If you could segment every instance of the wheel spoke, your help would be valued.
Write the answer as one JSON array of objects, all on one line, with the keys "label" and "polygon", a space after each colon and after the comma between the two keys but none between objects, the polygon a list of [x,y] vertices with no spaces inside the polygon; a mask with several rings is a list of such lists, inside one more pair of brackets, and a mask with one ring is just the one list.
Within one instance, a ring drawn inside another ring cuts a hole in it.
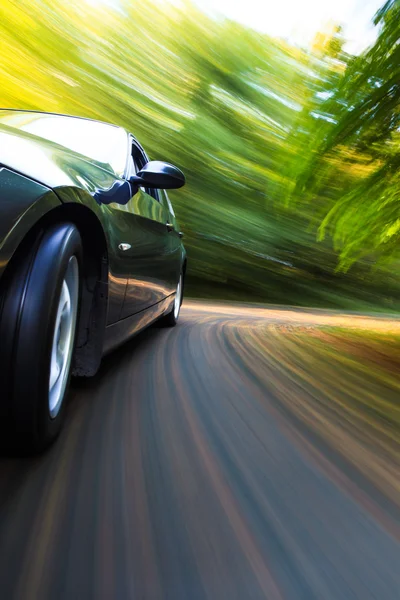
[{"label": "wheel spoke", "polygon": [[72,257],[69,262],[64,280],[61,288],[54,328],[53,343],[51,353],[51,359],[49,385],[49,409],[50,415],[53,419],[59,412],[62,402],[68,377],[73,347],[78,301],[79,272],[76,258]]}]

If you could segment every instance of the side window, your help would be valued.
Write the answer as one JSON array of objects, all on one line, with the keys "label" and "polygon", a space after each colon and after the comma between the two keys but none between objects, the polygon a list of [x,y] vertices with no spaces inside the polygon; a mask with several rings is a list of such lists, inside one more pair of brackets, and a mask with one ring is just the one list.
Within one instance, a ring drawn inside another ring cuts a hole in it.
[{"label": "side window", "polygon": [[[132,176],[136,175],[136,174],[140,169],[134,158],[132,153],[128,160],[126,171],[126,178],[128,179]],[[132,200],[126,204],[113,204],[113,207],[118,210],[131,213],[132,211],[134,214],[135,210]],[[144,191],[144,188],[140,188]]]},{"label": "side window", "polygon": [[[146,164],[147,160],[145,156],[140,149],[134,142],[132,145],[132,161],[136,168],[135,174]],[[158,190],[154,189],[146,188],[140,188],[146,193],[155,199],[155,200],[160,201],[158,193]]]},{"label": "side window", "polygon": [[127,177],[128,178],[135,175],[139,170],[138,166],[135,162],[132,155],[128,160]]}]

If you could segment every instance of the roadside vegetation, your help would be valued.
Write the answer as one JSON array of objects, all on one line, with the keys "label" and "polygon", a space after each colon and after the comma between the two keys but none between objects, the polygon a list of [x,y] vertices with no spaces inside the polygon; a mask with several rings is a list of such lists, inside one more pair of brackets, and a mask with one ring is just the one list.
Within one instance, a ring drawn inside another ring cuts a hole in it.
[{"label": "roadside vegetation", "polygon": [[190,258],[187,291],[193,296],[357,310],[398,311],[400,307],[399,212],[400,121],[400,10],[398,0],[388,0],[376,17],[377,42],[357,58],[345,53],[345,40],[338,25],[317,34],[312,48],[296,48],[230,21],[212,19],[186,0],[178,7],[162,0],[138,4],[129,0],[109,4],[82,0],[0,0],[0,37],[3,49],[0,70],[0,107],[48,110],[96,118],[122,125],[137,135],[153,159],[163,159],[179,165],[187,175],[187,187],[171,194]]}]

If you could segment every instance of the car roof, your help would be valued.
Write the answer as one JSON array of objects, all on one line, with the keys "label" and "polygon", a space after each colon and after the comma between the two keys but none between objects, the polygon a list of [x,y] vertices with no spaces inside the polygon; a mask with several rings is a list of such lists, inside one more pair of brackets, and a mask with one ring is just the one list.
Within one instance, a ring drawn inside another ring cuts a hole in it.
[{"label": "car roof", "polygon": [[0,107],[0,111],[14,112],[19,113],[28,113],[42,115],[60,116],[59,117],[78,119],[95,122],[102,124],[108,125],[112,127],[121,128],[121,127],[117,125],[112,123],[86,117],[68,114],[52,112],[27,109],[19,109],[3,107]]},{"label": "car roof", "polygon": [[0,107],[0,112],[3,111],[19,113],[28,113],[42,115],[47,115],[56,116],[60,117],[84,120],[106,125],[117,128],[121,129],[125,129],[129,134],[136,145],[144,152],[144,150],[138,139],[130,132],[123,127],[110,122],[102,121],[98,119],[94,119],[87,117],[72,115],[68,114],[45,111],[34,110],[28,109],[19,109],[3,107]]}]

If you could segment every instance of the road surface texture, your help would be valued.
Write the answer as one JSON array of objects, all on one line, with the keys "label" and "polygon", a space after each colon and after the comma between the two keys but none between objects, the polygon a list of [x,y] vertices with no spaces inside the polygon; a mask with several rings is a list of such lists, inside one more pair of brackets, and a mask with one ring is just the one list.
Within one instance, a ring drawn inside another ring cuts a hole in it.
[{"label": "road surface texture", "polygon": [[267,309],[188,302],[183,308],[179,325],[173,329],[151,328],[105,359],[96,379],[72,382],[66,427],[55,446],[44,455],[33,459],[0,460],[0,597],[5,600],[211,599],[400,600],[400,321],[316,311]]}]

